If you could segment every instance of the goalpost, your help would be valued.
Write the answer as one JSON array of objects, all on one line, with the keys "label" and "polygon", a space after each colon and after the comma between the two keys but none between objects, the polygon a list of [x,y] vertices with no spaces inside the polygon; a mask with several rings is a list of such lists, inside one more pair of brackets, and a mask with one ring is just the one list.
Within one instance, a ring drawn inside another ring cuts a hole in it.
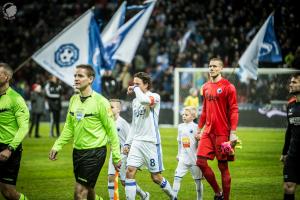
[{"label": "goalpost", "polygon": [[[258,80],[250,80],[249,84],[241,83],[237,75],[238,68],[224,68],[222,71],[222,76],[230,80],[235,86],[237,90],[238,99],[240,114],[241,116],[243,110],[257,110],[262,108],[267,105],[277,106],[281,107],[285,105],[288,94],[287,86],[290,79],[291,74],[298,72],[299,74],[300,70],[285,68],[258,68]],[[200,91],[201,86],[208,80],[208,68],[175,68],[174,81],[174,101],[173,110],[174,114],[173,121],[173,125],[176,126],[180,123],[180,113],[183,107],[184,100],[189,94],[189,89],[193,87]],[[202,102],[200,102],[200,113]]]}]

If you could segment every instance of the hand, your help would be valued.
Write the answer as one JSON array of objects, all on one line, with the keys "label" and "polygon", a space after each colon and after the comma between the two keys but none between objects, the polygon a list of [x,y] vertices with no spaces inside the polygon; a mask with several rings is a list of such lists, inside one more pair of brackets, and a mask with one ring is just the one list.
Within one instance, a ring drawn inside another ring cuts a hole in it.
[{"label": "hand", "polygon": [[287,156],[288,155],[281,155],[280,160],[281,162],[285,163]]},{"label": "hand", "polygon": [[128,155],[130,148],[130,146],[129,145],[125,145],[123,148],[123,153],[124,155]]},{"label": "hand", "polygon": [[55,150],[51,149],[51,151],[49,153],[49,159],[53,161],[57,160],[57,156],[58,152]]},{"label": "hand", "polygon": [[201,128],[200,130],[198,126],[197,130],[197,134],[196,132],[195,137],[197,140],[200,140],[203,134],[203,131],[202,133]]},{"label": "hand", "polygon": [[196,139],[199,140],[201,139],[202,135],[202,133],[198,133],[200,134],[196,133],[195,136]]},{"label": "hand", "polygon": [[133,93],[134,92],[134,88],[137,86],[132,85],[134,86],[129,86],[127,90],[127,94],[129,95]]},{"label": "hand", "polygon": [[121,160],[117,163],[113,163],[113,164],[115,168],[115,170],[119,172],[121,168],[121,163],[122,165]]},{"label": "hand", "polygon": [[4,150],[0,152],[0,161],[7,161],[10,157],[12,153],[9,149],[4,149]]}]

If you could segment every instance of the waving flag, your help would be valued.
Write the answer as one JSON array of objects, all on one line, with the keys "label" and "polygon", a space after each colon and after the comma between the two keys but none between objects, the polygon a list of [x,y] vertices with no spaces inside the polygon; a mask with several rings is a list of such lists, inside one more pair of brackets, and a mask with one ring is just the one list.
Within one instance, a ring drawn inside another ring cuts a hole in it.
[{"label": "waving flag", "polygon": [[180,53],[184,52],[185,48],[186,48],[187,42],[190,37],[192,33],[191,29],[190,31],[189,29],[184,35],[178,42],[180,50],[179,51]]},{"label": "waving flag", "polygon": [[238,63],[239,63],[240,69],[238,73],[240,78],[240,82],[247,82],[251,79],[257,80],[257,70],[259,62],[267,62],[274,63],[282,61],[282,57],[280,47],[276,38],[274,30],[274,17],[273,12],[267,19],[243,54]]},{"label": "waving flag", "polygon": [[143,34],[152,12],[156,1],[151,1],[146,4],[144,9],[139,12],[127,22],[119,28],[117,32],[108,42],[104,43],[104,47],[109,58],[109,63],[113,63],[117,60],[120,60],[126,63],[131,63],[134,56],[139,43]]},{"label": "waving flag", "polygon": [[99,93],[101,90],[101,82],[100,71],[101,67],[105,67],[107,64],[103,56],[104,55],[104,51],[99,32],[99,27],[94,17],[93,11],[90,9],[81,16],[62,31],[35,53],[32,57],[37,63],[49,72],[72,87],[74,83],[74,74],[75,66],[82,64],[89,64],[94,67],[96,74],[96,78],[92,88]]},{"label": "waving flag", "polygon": [[114,38],[117,33],[119,28],[124,24],[126,11],[126,2],[125,0],[113,16],[109,23],[107,24],[101,34],[102,41],[104,45],[105,50],[105,54],[104,56],[108,64],[104,69],[107,70],[112,70],[115,66],[116,62],[117,61],[112,59],[112,55],[116,50],[120,44],[116,41],[114,41]]},{"label": "waving flag", "polygon": [[101,36],[103,44],[105,44],[116,34],[118,29],[123,25],[125,21],[126,9],[126,1],[124,1],[116,12],[113,16],[109,22],[105,27],[103,31],[101,32]]}]

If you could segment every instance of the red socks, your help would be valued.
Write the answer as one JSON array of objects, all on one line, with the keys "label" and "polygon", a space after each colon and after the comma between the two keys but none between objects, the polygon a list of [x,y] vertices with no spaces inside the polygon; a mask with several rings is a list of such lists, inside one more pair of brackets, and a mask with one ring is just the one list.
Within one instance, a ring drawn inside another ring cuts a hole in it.
[{"label": "red socks", "polygon": [[218,166],[221,172],[222,182],[222,187],[224,196],[224,200],[229,200],[230,191],[231,183],[231,179],[227,161],[219,161],[218,164]]},{"label": "red socks", "polygon": [[[211,168],[209,167],[206,159],[204,158],[198,158],[197,161],[197,165],[201,170],[204,176],[207,181],[211,186],[216,194],[220,192],[221,190],[216,180],[215,175]],[[227,161],[218,161],[218,166],[221,172],[222,182],[222,186],[224,198],[224,200],[229,200],[231,183],[231,179]]]}]

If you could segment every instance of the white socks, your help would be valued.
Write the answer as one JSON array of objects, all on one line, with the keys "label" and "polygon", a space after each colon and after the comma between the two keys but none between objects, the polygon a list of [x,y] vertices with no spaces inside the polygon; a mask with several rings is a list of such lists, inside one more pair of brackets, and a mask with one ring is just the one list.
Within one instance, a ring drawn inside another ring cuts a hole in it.
[{"label": "white socks", "polygon": [[127,179],[126,177],[125,184],[126,199],[129,200],[135,200],[137,188],[135,179]]},{"label": "white socks", "polygon": [[136,186],[136,192],[142,199],[146,197],[147,195],[140,187],[137,183]]},{"label": "white socks", "polygon": [[170,197],[174,198],[175,196],[174,192],[173,191],[169,182],[164,178],[163,179],[160,185],[160,186],[165,193]]},{"label": "white socks", "polygon": [[174,177],[173,188],[174,194],[177,198],[178,193],[180,189],[181,183],[182,178],[178,177]]},{"label": "white socks", "polygon": [[108,182],[108,188],[109,196],[110,200],[113,200],[114,198],[114,182]]},{"label": "white socks", "polygon": [[202,197],[203,193],[203,185],[200,179],[196,179],[195,181],[196,187],[197,196],[197,200],[202,200],[203,196]]}]

